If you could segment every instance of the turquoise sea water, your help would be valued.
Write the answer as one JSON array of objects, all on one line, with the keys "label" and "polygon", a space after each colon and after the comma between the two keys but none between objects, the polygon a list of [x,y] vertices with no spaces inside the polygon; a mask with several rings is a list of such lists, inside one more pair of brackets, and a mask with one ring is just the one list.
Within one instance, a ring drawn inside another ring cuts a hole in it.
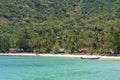
[{"label": "turquoise sea water", "polygon": [[68,58],[52,57],[48,57],[30,56],[0,56],[0,80],[120,80],[120,60],[82,60],[79,58]]}]

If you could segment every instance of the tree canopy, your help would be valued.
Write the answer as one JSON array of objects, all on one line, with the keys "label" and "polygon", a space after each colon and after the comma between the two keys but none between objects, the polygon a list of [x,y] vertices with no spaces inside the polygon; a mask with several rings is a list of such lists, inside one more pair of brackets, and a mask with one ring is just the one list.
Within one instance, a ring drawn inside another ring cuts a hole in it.
[{"label": "tree canopy", "polygon": [[88,51],[91,53],[106,53],[111,51],[111,50],[115,53],[119,54],[120,52],[120,1],[118,0],[0,0],[0,51],[8,51],[8,49],[12,47],[16,48],[20,48],[25,50],[29,50],[37,52],[51,52],[49,51],[59,52],[61,48],[62,49],[73,51],[77,51],[81,47],[92,47],[92,50]]}]

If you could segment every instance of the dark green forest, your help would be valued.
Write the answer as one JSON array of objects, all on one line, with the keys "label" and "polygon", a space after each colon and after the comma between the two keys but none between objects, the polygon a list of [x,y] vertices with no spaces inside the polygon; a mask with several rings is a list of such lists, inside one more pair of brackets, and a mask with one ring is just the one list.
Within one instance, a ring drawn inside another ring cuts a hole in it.
[{"label": "dark green forest", "polygon": [[0,52],[8,52],[10,47],[11,48],[15,48],[24,49],[27,53],[27,51],[40,53],[55,52],[60,52],[60,49],[68,50],[72,52],[77,52],[80,47],[88,47],[92,48],[86,53],[91,53],[106,54],[110,53],[111,54],[119,54],[120,52],[120,0],[0,0]]}]

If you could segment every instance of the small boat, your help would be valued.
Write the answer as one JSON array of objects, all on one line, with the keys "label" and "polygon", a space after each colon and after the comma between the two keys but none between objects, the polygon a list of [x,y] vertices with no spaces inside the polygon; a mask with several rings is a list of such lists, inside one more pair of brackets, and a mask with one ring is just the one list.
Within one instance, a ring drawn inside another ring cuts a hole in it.
[{"label": "small boat", "polygon": [[100,59],[100,57],[81,57],[81,59]]}]

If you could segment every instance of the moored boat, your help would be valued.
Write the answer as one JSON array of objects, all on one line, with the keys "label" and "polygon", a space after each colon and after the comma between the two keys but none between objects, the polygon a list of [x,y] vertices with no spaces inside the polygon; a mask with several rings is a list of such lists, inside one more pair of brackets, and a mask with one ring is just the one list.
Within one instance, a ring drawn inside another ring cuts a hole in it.
[{"label": "moored boat", "polygon": [[81,59],[100,59],[100,57],[81,57]]}]

